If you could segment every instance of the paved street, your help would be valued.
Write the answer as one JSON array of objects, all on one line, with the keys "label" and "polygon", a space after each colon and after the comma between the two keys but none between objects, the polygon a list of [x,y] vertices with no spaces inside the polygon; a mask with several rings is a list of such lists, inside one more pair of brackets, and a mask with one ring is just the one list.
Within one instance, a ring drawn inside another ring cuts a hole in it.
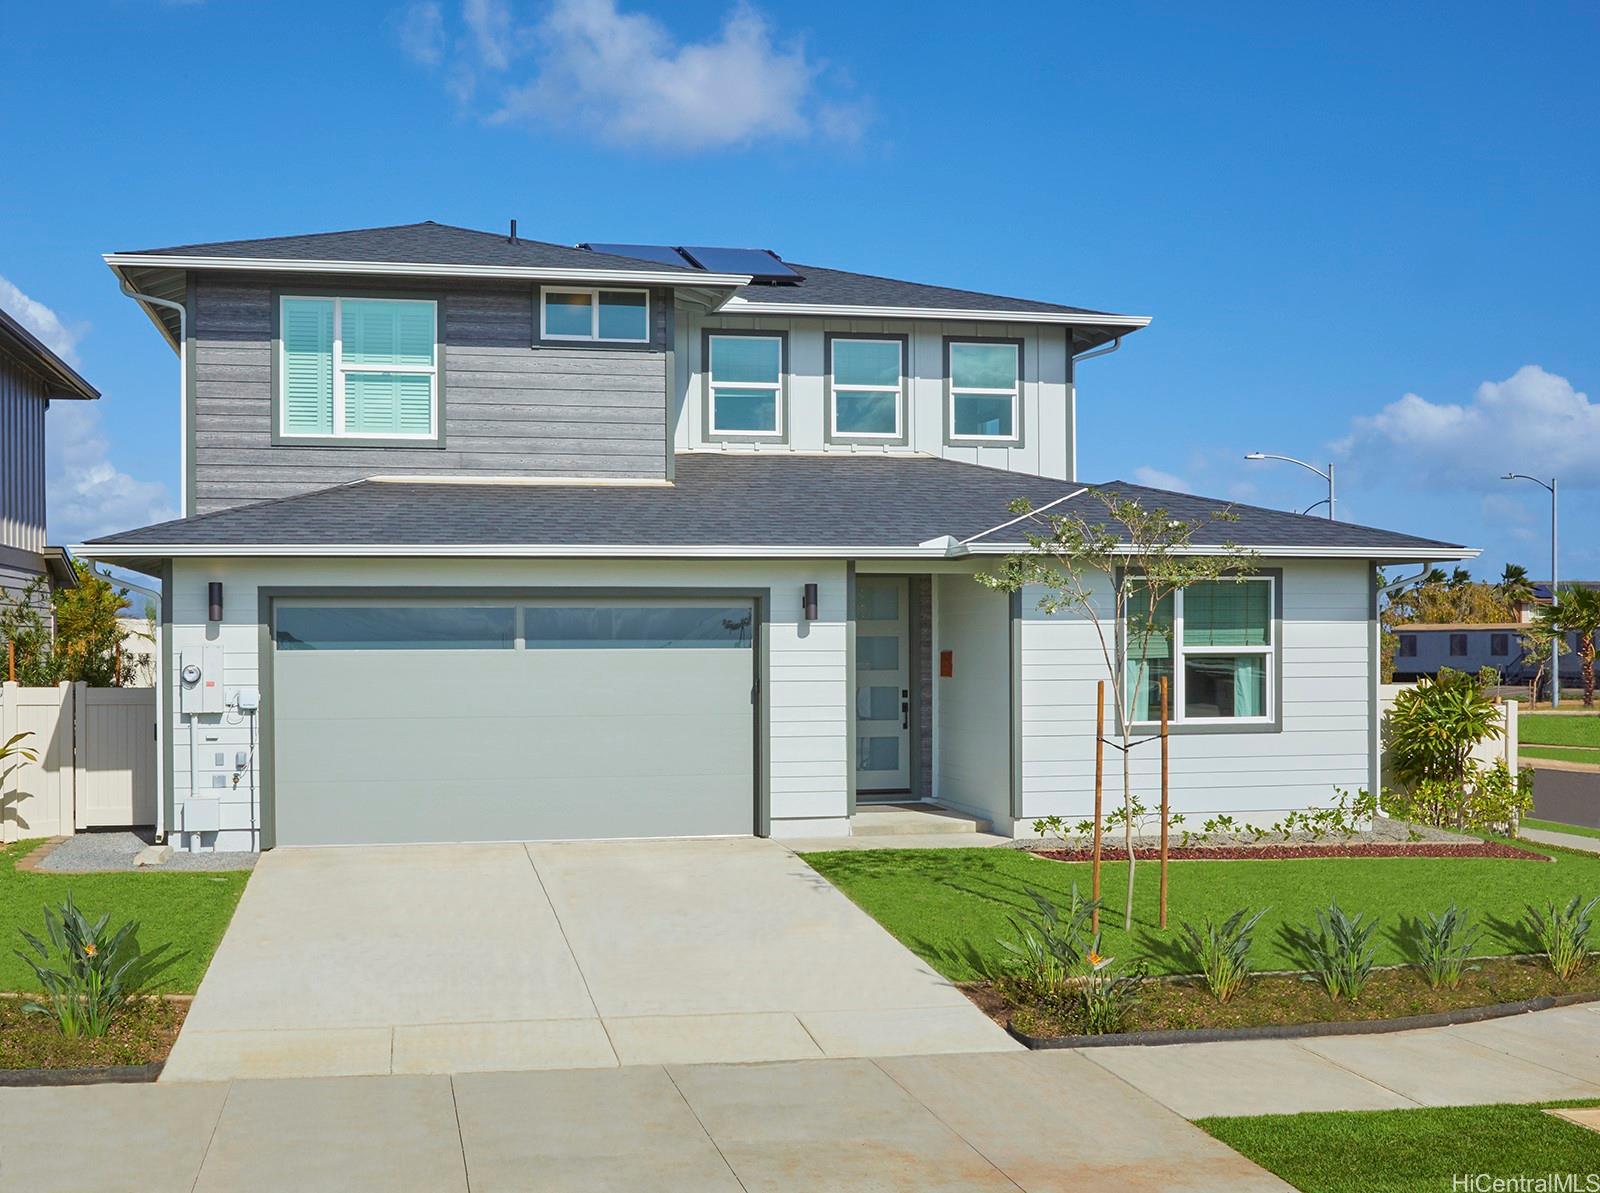
[{"label": "paved street", "polygon": [[1590,827],[1600,827],[1600,772],[1559,769],[1535,763],[1534,814],[1537,818]]}]

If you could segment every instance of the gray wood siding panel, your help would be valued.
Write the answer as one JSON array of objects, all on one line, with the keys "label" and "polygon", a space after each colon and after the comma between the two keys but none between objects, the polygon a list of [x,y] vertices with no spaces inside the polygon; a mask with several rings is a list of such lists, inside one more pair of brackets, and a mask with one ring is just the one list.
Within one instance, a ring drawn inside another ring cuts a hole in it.
[{"label": "gray wood siding panel", "polygon": [[46,516],[45,475],[45,425],[48,390],[42,379],[8,356],[0,355],[0,545],[36,552],[45,546]]},{"label": "gray wood siding panel", "polygon": [[[667,453],[666,397],[671,295],[652,292],[652,343],[643,348],[534,347],[537,320],[532,286],[452,284],[428,290],[441,303],[444,447],[354,447],[272,444],[271,364],[274,292],[294,292],[301,283],[261,277],[201,278],[196,281],[191,395],[194,468],[190,492],[195,513],[296,494],[377,474],[421,475],[661,477]],[[405,287],[366,278],[350,280],[347,290],[366,291]],[[327,278],[303,281],[306,292],[327,291]]]}]

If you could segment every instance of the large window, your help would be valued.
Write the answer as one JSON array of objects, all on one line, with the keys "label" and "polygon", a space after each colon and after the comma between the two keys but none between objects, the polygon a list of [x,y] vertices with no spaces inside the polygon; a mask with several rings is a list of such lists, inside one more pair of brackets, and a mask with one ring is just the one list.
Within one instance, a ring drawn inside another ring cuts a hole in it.
[{"label": "large window", "polygon": [[1138,624],[1148,613],[1147,601],[1135,580],[1129,597],[1128,658],[1128,688],[1132,719],[1140,723],[1159,720],[1159,685],[1162,678],[1168,679],[1169,717],[1174,723],[1271,722],[1274,678],[1274,578],[1252,577],[1243,580],[1201,581],[1161,600],[1146,638]]},{"label": "large window", "polygon": [[949,366],[949,423],[952,440],[981,441],[1013,441],[1017,439],[1020,389],[1020,353],[1015,343],[971,342],[952,341],[948,346]]},{"label": "large window", "polygon": [[434,439],[438,435],[437,308],[431,300],[371,298],[283,297],[280,306],[280,434],[287,437]]},{"label": "large window", "polygon": [[778,437],[782,434],[782,401],[783,339],[777,336],[725,335],[714,334],[708,337],[708,371],[710,390],[710,432],[719,435]]},{"label": "large window", "polygon": [[541,313],[541,338],[547,340],[567,340],[624,343],[648,343],[649,312],[648,293],[642,290],[581,289],[575,288],[546,288],[542,290]]},{"label": "large window", "polygon": [[839,338],[830,340],[831,384],[831,433],[838,437],[890,440],[902,437],[903,343],[900,339]]}]

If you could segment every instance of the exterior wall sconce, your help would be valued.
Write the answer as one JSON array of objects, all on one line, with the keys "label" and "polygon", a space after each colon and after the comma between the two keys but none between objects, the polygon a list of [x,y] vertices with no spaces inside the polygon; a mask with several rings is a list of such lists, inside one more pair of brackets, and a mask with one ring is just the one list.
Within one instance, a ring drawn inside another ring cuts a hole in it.
[{"label": "exterior wall sconce", "polygon": [[818,583],[812,582],[803,585],[803,616],[806,621],[814,621],[818,619]]},{"label": "exterior wall sconce", "polygon": [[208,583],[208,617],[211,622],[221,622],[223,618],[223,583],[214,581]]}]

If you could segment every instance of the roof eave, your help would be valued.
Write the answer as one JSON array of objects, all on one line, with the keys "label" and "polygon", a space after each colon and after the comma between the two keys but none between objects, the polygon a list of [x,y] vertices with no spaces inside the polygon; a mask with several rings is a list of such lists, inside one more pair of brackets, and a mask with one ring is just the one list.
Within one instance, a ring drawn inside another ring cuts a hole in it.
[{"label": "roof eave", "polygon": [[523,280],[626,282],[639,284],[735,287],[751,284],[749,275],[705,273],[686,270],[639,270],[536,266],[488,266],[444,263],[276,258],[240,258],[128,253],[107,253],[102,257],[112,269],[135,266],[192,270],[220,270],[238,272],[345,274],[421,277],[450,277]]},{"label": "roof eave", "polygon": [[892,318],[1036,323],[1121,329],[1125,333],[1144,328],[1152,322],[1152,316],[1053,311],[904,307],[855,304],[816,303],[768,303],[752,301],[735,295],[729,298],[717,311],[722,314],[814,315],[845,317]]},{"label": "roof eave", "polygon": [[[1434,544],[1416,547],[1379,546],[1263,545],[1210,545],[1198,544],[1187,548],[1175,548],[1172,553],[1176,555],[1199,556],[1238,553],[1270,558],[1297,558],[1356,559],[1382,564],[1418,562],[1444,562],[1477,558],[1481,553],[1480,549],[1444,544]],[[975,555],[1005,555],[1026,552],[1030,547],[1024,543],[973,543],[964,549]],[[1121,554],[1131,554],[1134,548],[1127,546],[1118,549]]]}]

